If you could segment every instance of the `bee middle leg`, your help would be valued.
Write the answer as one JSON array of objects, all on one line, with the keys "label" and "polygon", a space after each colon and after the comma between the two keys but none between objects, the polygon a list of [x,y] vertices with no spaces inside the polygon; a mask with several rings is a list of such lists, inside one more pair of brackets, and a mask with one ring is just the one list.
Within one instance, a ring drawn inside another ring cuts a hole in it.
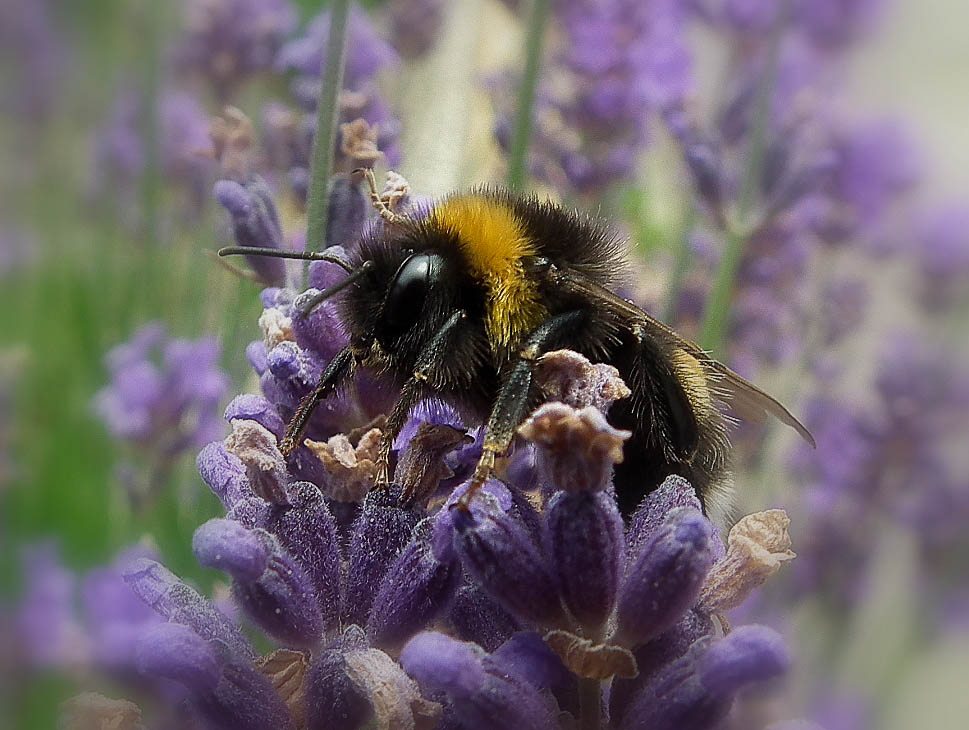
[{"label": "bee middle leg", "polygon": [[474,496],[482,487],[492,473],[497,456],[505,453],[510,446],[517,428],[525,418],[535,368],[540,357],[561,342],[561,336],[582,323],[588,317],[586,312],[578,310],[552,316],[536,328],[527,339],[508,375],[503,381],[487,424],[482,454],[477,464],[469,487],[455,505],[459,509],[467,511]]}]

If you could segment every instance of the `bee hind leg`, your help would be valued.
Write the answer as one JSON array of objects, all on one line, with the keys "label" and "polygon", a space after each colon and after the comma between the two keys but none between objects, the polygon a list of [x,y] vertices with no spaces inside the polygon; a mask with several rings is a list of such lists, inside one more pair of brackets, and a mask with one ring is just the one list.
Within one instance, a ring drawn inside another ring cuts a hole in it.
[{"label": "bee hind leg", "polygon": [[539,358],[561,342],[561,335],[579,325],[587,316],[586,312],[579,310],[554,315],[538,326],[530,335],[501,387],[487,424],[482,454],[477,464],[468,488],[453,507],[468,513],[473,498],[489,478],[493,470],[496,457],[506,452],[510,446],[518,427],[526,417],[533,376]]}]

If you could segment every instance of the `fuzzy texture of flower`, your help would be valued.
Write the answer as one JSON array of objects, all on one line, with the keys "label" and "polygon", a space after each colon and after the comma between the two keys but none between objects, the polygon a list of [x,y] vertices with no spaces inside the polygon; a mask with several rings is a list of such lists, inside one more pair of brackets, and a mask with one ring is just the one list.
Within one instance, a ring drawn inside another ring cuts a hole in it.
[{"label": "fuzzy texture of flower", "polygon": [[[221,180],[215,183],[213,195],[229,214],[236,244],[244,247],[283,248],[283,236],[277,209],[271,193],[263,179],[256,175],[241,184],[233,180]],[[282,286],[285,282],[286,267],[283,259],[259,256],[248,256],[247,261],[262,283],[269,286]]]}]

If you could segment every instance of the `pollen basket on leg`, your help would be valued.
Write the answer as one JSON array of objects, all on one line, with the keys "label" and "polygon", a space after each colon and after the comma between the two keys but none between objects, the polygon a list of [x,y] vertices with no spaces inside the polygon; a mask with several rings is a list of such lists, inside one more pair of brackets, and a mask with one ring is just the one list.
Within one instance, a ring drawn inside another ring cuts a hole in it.
[{"label": "pollen basket on leg", "polygon": [[541,322],[546,313],[540,302],[536,284],[527,277],[524,267],[524,258],[535,253],[534,246],[511,209],[497,201],[481,195],[451,197],[435,208],[431,215],[431,224],[454,232],[472,274],[484,282],[489,292],[488,309],[486,325],[493,342],[500,346],[510,346]]}]

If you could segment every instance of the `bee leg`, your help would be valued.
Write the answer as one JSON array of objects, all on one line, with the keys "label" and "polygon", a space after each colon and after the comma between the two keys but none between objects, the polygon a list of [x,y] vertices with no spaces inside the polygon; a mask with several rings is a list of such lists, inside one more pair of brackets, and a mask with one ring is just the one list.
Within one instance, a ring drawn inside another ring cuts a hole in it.
[{"label": "bee leg", "polygon": [[347,346],[334,357],[323,371],[319,379],[315,390],[303,399],[297,411],[289,423],[285,436],[280,444],[280,450],[284,456],[288,455],[296,448],[303,433],[317,405],[324,400],[344,381],[349,377],[356,361],[351,346]]},{"label": "bee leg", "polygon": [[560,343],[559,336],[578,325],[586,316],[585,311],[572,311],[553,316],[537,327],[529,337],[502,385],[488,421],[482,455],[477,464],[469,487],[455,505],[457,509],[468,512],[472,498],[482,487],[492,473],[497,456],[505,453],[511,444],[517,428],[525,418],[534,371],[540,357],[554,346]]},{"label": "bee leg", "polygon": [[401,215],[392,211],[387,202],[381,195],[378,189],[374,173],[371,168],[356,168],[351,174],[358,174],[362,175],[368,187],[371,204],[381,217],[390,224],[399,225],[409,220],[406,216]]},{"label": "bee leg", "polygon": [[466,313],[461,309],[452,314],[436,333],[418,358],[412,377],[405,384],[384,426],[378,454],[375,482],[377,487],[384,488],[389,484],[389,463],[392,447],[412,408],[420,399],[429,386],[432,390],[435,371],[439,368],[449,350],[453,335],[466,318]]}]

